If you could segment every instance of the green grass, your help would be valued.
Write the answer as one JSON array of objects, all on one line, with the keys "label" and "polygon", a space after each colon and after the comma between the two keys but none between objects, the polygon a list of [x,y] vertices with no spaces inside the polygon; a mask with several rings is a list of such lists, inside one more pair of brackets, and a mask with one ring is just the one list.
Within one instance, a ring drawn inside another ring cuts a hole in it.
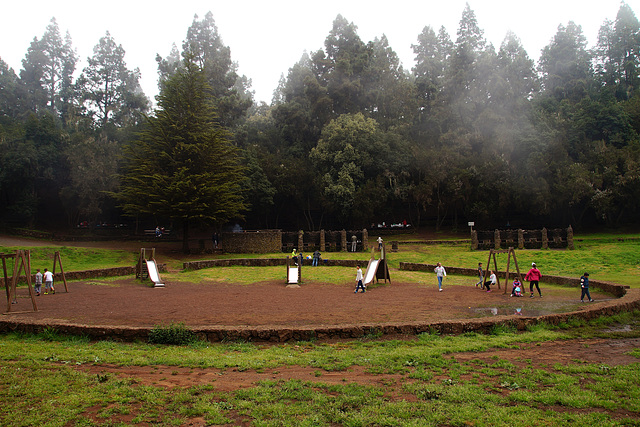
[{"label": "green grass", "polygon": [[[622,314],[618,319],[596,320],[572,329],[541,327],[525,333],[503,330],[490,335],[468,334],[455,337],[423,334],[412,340],[358,340],[336,343],[299,342],[267,346],[241,342],[214,344],[199,342],[185,346],[152,345],[140,343],[90,342],[86,339],[61,337],[52,332],[38,335],[11,334],[0,336],[0,417],[0,424],[9,426],[108,425],[184,425],[197,418],[211,425],[234,425],[245,422],[254,425],[326,426],[341,425],[560,425],[640,425],[640,354],[637,363],[614,366],[581,362],[542,367],[533,365],[531,360],[475,359],[465,362],[456,361],[455,355],[543,342],[592,337],[619,320],[636,326],[640,321],[640,312]],[[218,370],[221,374],[235,371],[276,372],[286,366],[310,367],[315,373],[315,380],[285,379],[268,379],[227,391],[217,390],[215,376],[209,382],[188,386],[171,388],[140,382],[134,377],[106,373],[90,374],[82,365],[112,366],[155,366],[174,375],[178,368]],[[359,366],[377,381],[363,383],[355,381],[326,382],[324,375],[346,373]]]},{"label": "green grass", "polygon": [[[23,247],[6,247],[0,246],[0,253],[13,253],[18,249],[29,249],[31,256],[31,267],[33,274],[38,267],[42,271],[45,267],[52,271],[55,252],[60,252],[60,257],[62,261],[62,266],[65,272],[117,267],[135,265],[138,255],[128,251],[93,248],[67,247],[56,247],[58,246],[44,247],[38,246],[29,248]],[[9,274],[11,274],[13,267],[13,260],[7,259]],[[56,272],[61,271],[58,263],[56,266]]]},{"label": "green grass", "polygon": [[[177,345],[91,341],[83,337],[65,337],[49,329],[38,335],[13,333],[0,335],[0,426],[79,426],[178,425],[331,426],[435,426],[439,425],[510,426],[578,425],[583,426],[640,426],[640,353],[636,348],[627,354],[635,362],[619,365],[578,360],[563,364],[541,365],[530,359],[510,360],[496,357],[458,361],[455,356],[555,341],[601,339],[636,339],[640,337],[640,311],[582,321],[570,319],[558,326],[536,324],[521,332],[498,326],[488,335],[474,333],[452,336],[425,333],[407,340],[389,340],[372,333],[360,340],[341,342],[301,342],[267,345],[244,342],[209,343],[195,340],[184,328],[168,329],[169,338],[187,336],[189,344]],[[618,236],[603,234],[581,237],[574,251],[555,250],[517,251],[520,268],[525,271],[534,260],[545,274],[577,276],[588,270],[592,279],[616,282],[640,288],[640,244],[625,234],[626,241],[618,241]],[[60,250],[65,271],[81,270],[135,264],[137,254],[95,248],[32,248],[33,268],[51,268],[54,250]],[[467,244],[432,246],[408,242],[388,256],[393,270],[401,260],[474,268],[479,261],[486,263],[487,252],[470,251]],[[163,274],[163,280],[232,282],[242,286],[272,277],[284,277],[284,266],[257,268],[230,267]],[[199,384],[169,388],[121,373],[131,366],[148,367],[179,376],[178,369],[209,370],[210,379]],[[216,388],[216,376],[236,372],[273,373],[293,367],[312,370],[311,380],[273,378],[224,390]],[[349,268],[316,267],[303,269],[303,281],[333,284],[353,283],[355,272]],[[433,272],[392,271],[392,279],[414,283],[418,286],[436,286]],[[449,274],[444,285],[469,285],[474,278]],[[328,253],[324,256],[345,259],[369,259],[369,253]],[[576,288],[552,287],[543,282],[543,292],[576,292]],[[362,371],[370,381],[345,380],[353,371]],[[236,255],[236,257],[280,257],[284,254]],[[99,369],[110,366],[123,368],[119,375]],[[506,267],[506,255],[498,258],[500,269]],[[408,234],[401,239],[410,242],[416,236]],[[16,248],[0,248],[0,252],[11,252]],[[109,283],[109,279],[96,279],[96,283]],[[329,380],[344,375],[345,381]],[[94,368],[93,374],[83,367]]]}]

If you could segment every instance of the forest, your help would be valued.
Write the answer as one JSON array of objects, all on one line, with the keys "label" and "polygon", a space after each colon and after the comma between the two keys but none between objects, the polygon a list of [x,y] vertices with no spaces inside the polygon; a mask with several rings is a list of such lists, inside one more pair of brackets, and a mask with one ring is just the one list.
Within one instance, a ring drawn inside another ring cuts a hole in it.
[{"label": "forest", "polygon": [[140,70],[128,68],[124,48],[108,32],[97,42],[84,70],[77,70],[78,59],[70,35],[63,36],[54,17],[40,38],[35,36],[17,72],[0,59],[0,228],[26,227],[44,229],[111,224],[165,224],[172,227],[206,226],[220,230],[233,223],[247,229],[319,230],[364,228],[383,223],[465,229],[470,220],[483,230],[498,227],[621,227],[634,223],[640,215],[640,36],[640,24],[633,10],[623,2],[614,21],[604,20],[592,49],[576,22],[560,23],[535,64],[514,33],[507,33],[499,48],[487,42],[470,5],[463,10],[456,35],[426,25],[412,46],[416,61],[405,68],[383,34],[368,42],[358,36],[357,25],[338,14],[321,50],[307,52],[284,73],[270,104],[254,102],[250,76],[241,76],[210,11],[203,19],[195,16],[179,49],[175,43],[168,57],[157,56],[159,93],[156,108],[140,88]]}]

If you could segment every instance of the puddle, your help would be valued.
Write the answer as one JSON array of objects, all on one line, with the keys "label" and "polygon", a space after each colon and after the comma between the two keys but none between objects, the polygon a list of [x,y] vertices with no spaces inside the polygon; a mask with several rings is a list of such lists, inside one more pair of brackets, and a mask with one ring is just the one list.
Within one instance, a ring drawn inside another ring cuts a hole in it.
[{"label": "puddle", "polygon": [[553,314],[559,311],[553,310],[530,309],[526,308],[506,308],[486,307],[472,308],[471,312],[481,316],[482,317],[488,316],[509,315],[534,316],[539,316],[549,314]]}]

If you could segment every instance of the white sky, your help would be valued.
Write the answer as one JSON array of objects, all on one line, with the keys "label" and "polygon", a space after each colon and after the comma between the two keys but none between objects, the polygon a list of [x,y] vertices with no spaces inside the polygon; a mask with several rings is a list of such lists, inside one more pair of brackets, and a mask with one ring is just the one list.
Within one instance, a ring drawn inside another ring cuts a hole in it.
[{"label": "white sky", "polygon": [[[107,30],[126,51],[125,59],[129,69],[139,68],[142,75],[141,83],[144,91],[152,99],[157,93],[157,77],[156,54],[167,57],[173,42],[180,48],[196,13],[201,20],[208,11],[212,12],[224,44],[230,47],[232,60],[239,64],[239,72],[252,80],[256,101],[270,102],[281,75],[287,75],[288,71],[301,57],[304,51],[311,52],[321,49],[338,13],[358,27],[358,34],[365,43],[385,34],[407,70],[414,66],[414,55],[411,47],[425,26],[429,25],[436,31],[444,25],[454,42],[466,0],[401,0],[391,1],[369,0],[324,0],[304,2],[299,0],[246,0],[242,1],[214,0],[151,1],[147,0],[112,0],[105,2],[91,2],[74,0],[32,0],[5,2],[0,7],[0,56],[17,74],[22,67],[22,61],[33,38],[41,39],[51,18],[55,16],[63,38],[68,30],[80,60],[78,72],[86,66],[86,58],[92,55],[93,48]],[[541,50],[550,42],[560,24],[566,25],[571,20],[581,26],[590,47],[596,43],[598,31],[605,19],[614,20],[621,4],[620,0],[539,0],[532,2],[513,0],[468,0],[487,41],[498,49],[507,32],[511,30],[517,35],[531,58],[537,61]],[[640,0],[626,0],[636,15],[640,14]]]}]

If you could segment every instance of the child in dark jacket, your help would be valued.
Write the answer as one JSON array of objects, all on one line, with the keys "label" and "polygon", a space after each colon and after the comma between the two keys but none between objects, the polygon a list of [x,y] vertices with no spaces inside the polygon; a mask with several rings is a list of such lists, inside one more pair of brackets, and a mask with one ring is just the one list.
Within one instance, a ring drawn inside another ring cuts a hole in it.
[{"label": "child in dark jacket", "polygon": [[585,272],[583,276],[582,275],[580,279],[581,289],[581,302],[584,302],[584,297],[587,296],[589,301],[589,302],[593,302],[593,300],[590,295],[589,288],[589,273]]}]

